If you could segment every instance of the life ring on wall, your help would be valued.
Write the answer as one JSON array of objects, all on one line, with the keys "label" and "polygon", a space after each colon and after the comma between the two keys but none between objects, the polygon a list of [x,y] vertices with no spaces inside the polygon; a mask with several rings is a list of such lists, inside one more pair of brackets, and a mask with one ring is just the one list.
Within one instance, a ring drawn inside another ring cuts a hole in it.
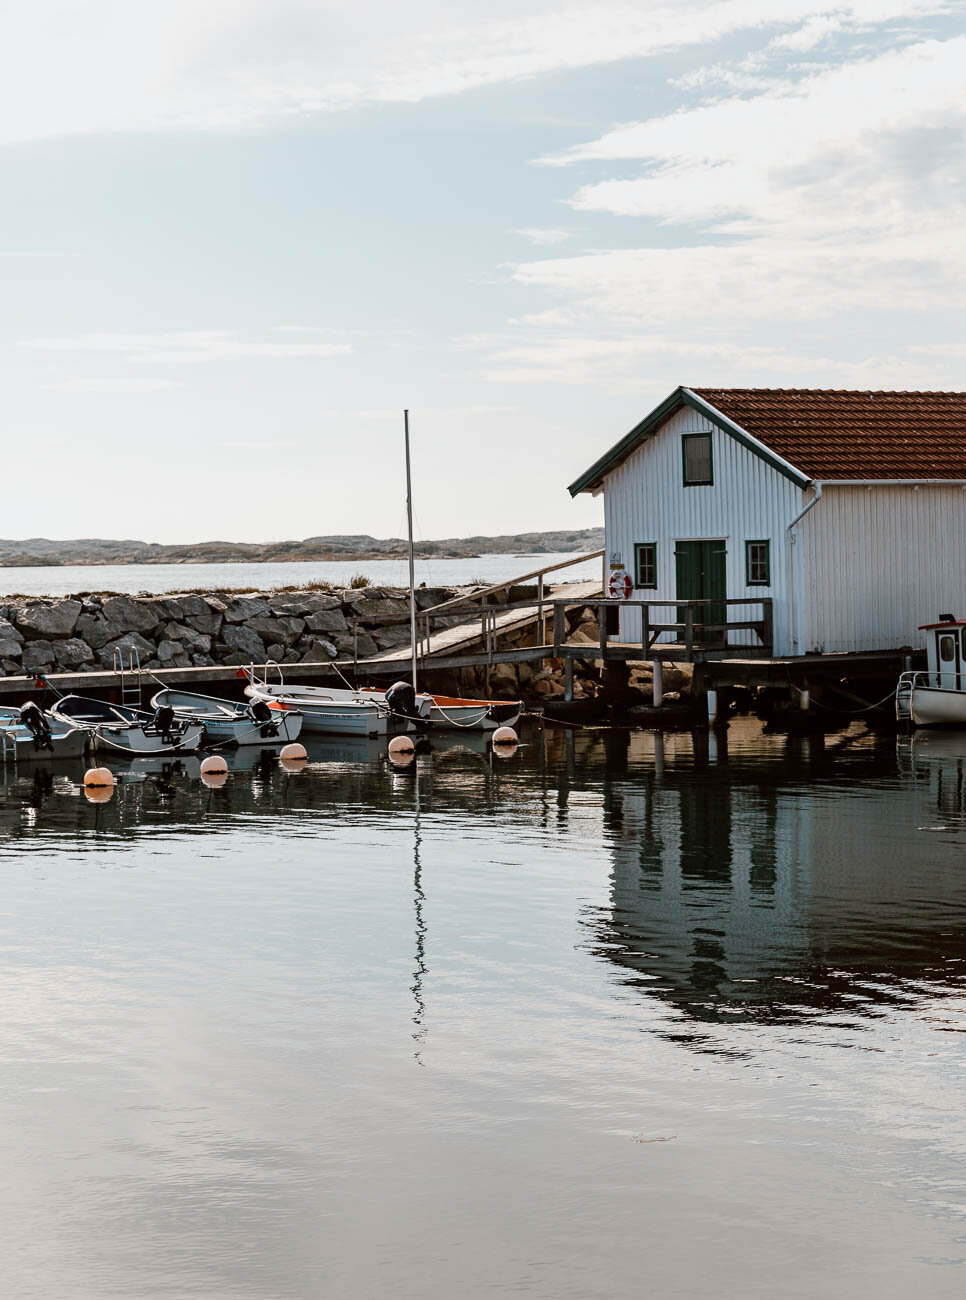
[{"label": "life ring on wall", "polygon": [[616,571],[611,573],[608,585],[609,596],[614,599],[626,600],[630,597],[632,590],[632,582],[630,577],[626,572]]}]

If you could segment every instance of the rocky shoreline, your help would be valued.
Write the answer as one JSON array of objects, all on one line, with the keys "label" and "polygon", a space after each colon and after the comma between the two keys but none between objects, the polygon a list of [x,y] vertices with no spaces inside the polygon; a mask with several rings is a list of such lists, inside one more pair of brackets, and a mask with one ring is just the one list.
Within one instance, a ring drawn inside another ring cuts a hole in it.
[{"label": "rocky shoreline", "polygon": [[[24,598],[0,600],[0,677],[113,670],[118,652],[128,661],[133,651],[143,670],[251,665],[272,661],[285,665],[318,665],[320,676],[333,661],[361,661],[410,644],[409,592],[404,588],[369,587],[141,596],[85,594],[56,599]],[[432,689],[449,694],[485,693],[492,697],[562,704],[566,691],[564,662],[549,657],[541,661],[496,664],[452,670],[427,668],[424,674]],[[573,704],[590,712],[646,710],[652,703],[650,664],[640,663],[605,678],[597,661],[574,661]],[[568,641],[597,646],[600,633],[593,607],[578,605],[568,611]],[[690,672],[669,666],[664,673],[665,701],[672,705],[690,690]],[[418,588],[417,608],[425,610],[457,596],[470,594],[474,588]],[[501,651],[533,643],[533,625],[500,636]],[[434,620],[434,630],[472,619],[472,606]],[[534,599],[536,588],[512,588],[508,597],[515,601]]]}]

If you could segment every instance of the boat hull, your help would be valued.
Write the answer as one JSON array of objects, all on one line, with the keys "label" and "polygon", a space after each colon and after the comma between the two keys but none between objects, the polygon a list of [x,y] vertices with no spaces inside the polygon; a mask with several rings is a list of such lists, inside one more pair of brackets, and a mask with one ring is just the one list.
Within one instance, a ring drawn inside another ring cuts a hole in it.
[{"label": "boat hull", "polygon": [[909,708],[910,720],[918,727],[953,727],[966,728],[966,692],[915,685],[911,691],[909,698]]},{"label": "boat hull", "polygon": [[85,730],[80,728],[52,729],[51,739],[52,749],[37,747],[32,733],[24,726],[4,726],[0,742],[0,762],[9,761],[18,764],[29,762],[42,762],[57,759],[74,759],[83,757],[88,748],[89,738]]},{"label": "boat hull", "polygon": [[174,744],[166,741],[161,734],[148,734],[142,726],[92,727],[90,731],[92,751],[105,756],[120,753],[135,756],[161,757],[193,753],[201,747],[205,728],[200,724],[189,724]]},{"label": "boat hull", "polygon": [[522,702],[500,702],[449,700],[444,697],[434,697],[429,716],[434,730],[463,730],[492,731],[502,726],[514,727],[518,723],[522,710]]}]

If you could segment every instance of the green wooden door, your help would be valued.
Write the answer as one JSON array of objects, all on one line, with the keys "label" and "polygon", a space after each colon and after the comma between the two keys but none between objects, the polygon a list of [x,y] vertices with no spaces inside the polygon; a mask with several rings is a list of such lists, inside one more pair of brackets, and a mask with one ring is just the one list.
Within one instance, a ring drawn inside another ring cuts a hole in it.
[{"label": "green wooden door", "polygon": [[[726,545],[724,541],[693,541],[679,541],[676,546],[676,596],[683,600],[726,600]],[[695,639],[707,644],[721,645],[725,643],[726,633],[714,630],[704,632],[702,624],[720,624],[726,621],[726,605],[713,604],[695,610]],[[684,622],[685,607],[678,607],[678,621]]]}]

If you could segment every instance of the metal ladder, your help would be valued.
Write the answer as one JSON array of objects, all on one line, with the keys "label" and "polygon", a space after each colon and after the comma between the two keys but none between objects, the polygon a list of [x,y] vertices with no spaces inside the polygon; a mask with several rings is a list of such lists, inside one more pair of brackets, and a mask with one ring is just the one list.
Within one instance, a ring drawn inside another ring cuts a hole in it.
[{"label": "metal ladder", "polygon": [[121,705],[141,710],[142,706],[142,692],[140,656],[136,646],[122,646],[114,647],[113,656],[113,670],[120,678]]},{"label": "metal ladder", "polygon": [[911,721],[911,697],[917,674],[911,672],[901,674],[899,680],[896,691],[895,701],[896,717],[898,721],[903,722]]}]

